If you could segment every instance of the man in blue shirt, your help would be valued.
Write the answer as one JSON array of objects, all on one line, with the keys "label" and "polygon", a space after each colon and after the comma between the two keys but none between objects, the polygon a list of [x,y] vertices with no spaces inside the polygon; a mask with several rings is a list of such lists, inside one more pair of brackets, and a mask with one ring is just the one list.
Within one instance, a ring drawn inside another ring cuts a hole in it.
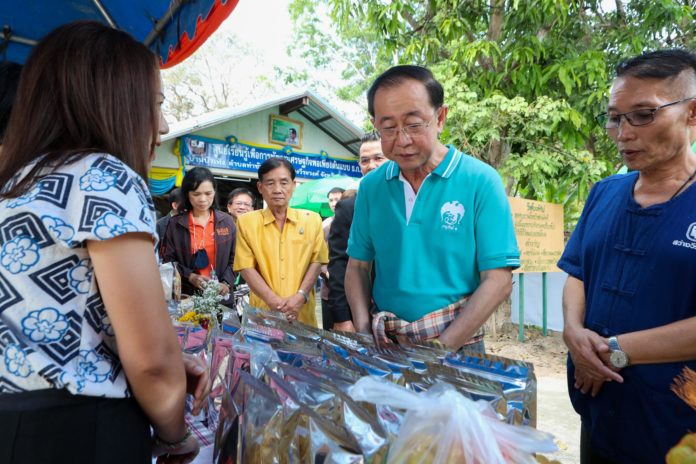
[{"label": "man in blue shirt", "polygon": [[[368,107],[374,127],[380,133],[383,154],[390,160],[361,181],[348,248],[349,261],[346,276],[346,291],[356,329],[362,332],[370,332],[368,309],[372,296],[378,309],[373,326],[377,340],[392,338],[418,341],[434,339],[453,349],[472,344],[482,351],[482,325],[511,291],[511,270],[520,264],[509,205],[500,177],[492,167],[439,142],[438,137],[444,126],[448,109],[443,103],[445,92],[430,71],[418,66],[395,66],[379,76],[368,92]],[[376,265],[376,277],[373,288],[370,280],[372,262]]]},{"label": "man in blue shirt", "polygon": [[696,173],[696,158],[690,147],[690,132],[696,125],[696,55],[683,50],[664,50],[645,54],[619,63],[610,96],[607,112],[598,118],[616,144],[626,166],[634,172],[610,177],[594,185],[580,220],[558,265],[569,274],[563,296],[564,318],[564,338],[569,349],[568,378],[571,401],[582,419],[581,462],[651,463],[664,462],[665,454],[689,431],[696,431],[696,414],[669,389],[684,367],[696,368],[696,187],[692,186]]}]

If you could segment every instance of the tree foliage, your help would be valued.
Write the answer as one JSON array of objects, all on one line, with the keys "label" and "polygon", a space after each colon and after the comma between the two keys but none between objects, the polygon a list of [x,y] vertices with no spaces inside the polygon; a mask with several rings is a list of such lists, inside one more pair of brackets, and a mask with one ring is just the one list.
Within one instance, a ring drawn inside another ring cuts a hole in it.
[{"label": "tree foliage", "polygon": [[263,57],[254,52],[252,46],[234,34],[215,34],[191,57],[182,63],[170,69],[164,70],[162,74],[166,97],[164,110],[166,115],[175,121],[179,121],[218,109],[248,103],[249,96],[259,97],[276,92],[274,80],[267,74],[273,71],[273,67],[264,65]]},{"label": "tree foliage", "polygon": [[[694,1],[660,0],[605,1],[595,0],[376,0],[292,0],[290,9],[296,26],[297,42],[307,57],[315,57],[314,66],[335,69],[349,84],[339,92],[343,98],[358,99],[377,74],[394,64],[409,63],[429,66],[446,87],[450,116],[444,139],[498,168],[506,177],[510,193],[533,199],[563,203],[566,207],[566,220],[572,225],[591,184],[618,168],[619,160],[601,128],[594,123],[594,115],[603,111],[614,67],[620,59],[656,48],[696,46]],[[330,19],[330,27],[322,26],[322,13]]]}]

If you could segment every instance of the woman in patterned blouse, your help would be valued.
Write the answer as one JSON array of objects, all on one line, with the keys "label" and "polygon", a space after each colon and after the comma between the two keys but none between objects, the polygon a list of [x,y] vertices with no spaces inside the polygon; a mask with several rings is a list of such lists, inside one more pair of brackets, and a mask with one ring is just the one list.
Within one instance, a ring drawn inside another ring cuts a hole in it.
[{"label": "woman in patterned blouse", "polygon": [[188,371],[198,408],[208,378],[200,366],[185,365],[167,313],[154,254],[155,224],[154,208],[145,179],[161,135],[169,130],[160,110],[163,99],[157,58],[144,46],[125,33],[94,22],[78,22],[59,27],[37,45],[25,66],[0,157],[0,322],[0,463],[149,463],[152,455],[162,454],[162,462],[184,462],[194,457],[199,447],[185,425],[184,408]]}]

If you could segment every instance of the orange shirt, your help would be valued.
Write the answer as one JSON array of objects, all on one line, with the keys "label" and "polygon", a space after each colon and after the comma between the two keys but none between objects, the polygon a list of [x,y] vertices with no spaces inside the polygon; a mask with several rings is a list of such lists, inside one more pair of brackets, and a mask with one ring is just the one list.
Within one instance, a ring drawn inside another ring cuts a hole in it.
[{"label": "orange shirt", "polygon": [[192,254],[201,249],[205,249],[209,263],[206,268],[193,271],[202,276],[210,277],[215,261],[216,252],[215,237],[215,222],[214,213],[211,211],[209,218],[205,226],[198,225],[194,222],[192,212],[189,213],[189,227],[191,250]]}]

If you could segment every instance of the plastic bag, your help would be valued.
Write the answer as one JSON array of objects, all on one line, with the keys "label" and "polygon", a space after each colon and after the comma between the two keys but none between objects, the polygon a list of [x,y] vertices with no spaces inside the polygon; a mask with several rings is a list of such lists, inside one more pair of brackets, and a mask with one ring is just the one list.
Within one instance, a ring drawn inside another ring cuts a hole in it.
[{"label": "plastic bag", "polygon": [[181,298],[181,277],[176,267],[175,263],[171,262],[159,264],[159,271],[166,302],[173,301],[179,301]]},{"label": "plastic bag", "polygon": [[[287,462],[316,463],[321,462],[337,464],[360,464],[365,462],[360,446],[353,436],[338,421],[336,415],[340,415],[342,411],[340,399],[336,397],[334,392],[326,397],[327,391],[323,392],[312,386],[298,382],[288,382],[267,368],[266,373],[270,387],[283,402],[283,410],[287,417],[279,430],[271,432],[278,437],[280,454],[273,456],[281,459],[287,455]],[[245,462],[264,463],[273,461],[247,461]],[[365,438],[370,435],[362,431]],[[266,433],[270,433],[267,426]]]},{"label": "plastic bag", "polygon": [[485,379],[498,384],[502,387],[504,394],[509,406],[508,420],[518,424],[536,426],[537,394],[537,384],[533,364],[488,354],[475,353],[477,354],[458,353],[449,355],[443,362],[444,366],[438,367],[441,371],[451,368]]},{"label": "plastic bag", "polygon": [[173,290],[174,286],[174,280],[175,266],[170,262],[162,264],[159,264],[159,269],[160,277],[166,302],[173,299],[174,294]]},{"label": "plastic bag", "polygon": [[332,379],[319,377],[314,374],[310,374],[307,370],[280,363],[278,367],[285,379],[294,389],[298,400],[306,404],[311,410],[328,419],[337,426],[342,428],[354,438],[367,462],[374,463],[382,463],[386,457],[388,446],[387,433],[381,426],[376,416],[361,405],[355,401],[333,384]]},{"label": "plastic bag", "polygon": [[375,377],[365,377],[357,382],[351,390],[350,395],[353,399],[408,410],[396,439],[390,449],[387,462],[391,464],[447,464],[452,462],[471,464],[531,464],[536,462],[532,454],[538,452],[552,452],[557,450],[551,435],[526,427],[509,425],[500,421],[490,405],[483,401],[473,401],[466,398],[450,385],[440,382],[425,392],[417,393]]}]

